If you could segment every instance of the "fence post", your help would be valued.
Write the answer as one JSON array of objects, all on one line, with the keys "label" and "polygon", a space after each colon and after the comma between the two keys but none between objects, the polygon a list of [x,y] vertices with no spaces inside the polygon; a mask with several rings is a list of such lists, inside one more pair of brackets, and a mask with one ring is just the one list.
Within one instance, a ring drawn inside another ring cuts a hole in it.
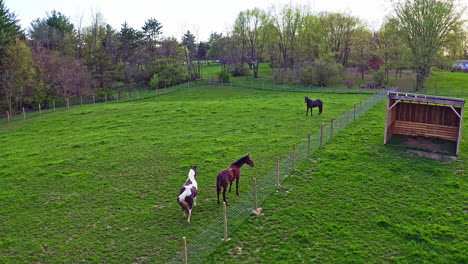
[{"label": "fence post", "polygon": [[362,101],[360,101],[359,108],[359,116],[362,116],[363,112],[362,105]]},{"label": "fence post", "polygon": [[293,151],[292,164],[292,168],[293,172],[295,170],[295,166],[296,152],[296,144],[293,144]]},{"label": "fence post", "polygon": [[108,102],[108,97],[106,93],[105,96],[105,102]]},{"label": "fence post", "polygon": [[54,102],[53,100],[53,110],[55,113],[56,109],[55,100]]},{"label": "fence post", "polygon": [[224,239],[222,240],[228,240],[228,235],[227,218],[227,213],[226,202],[223,202],[223,207],[224,223]]},{"label": "fence post", "polygon": [[7,114],[8,123],[12,122],[11,121],[10,115],[9,111],[6,112]]},{"label": "fence post", "polygon": [[257,211],[258,210],[257,195],[257,185],[256,178],[253,178],[254,182],[254,187],[253,185],[254,191],[254,211]]},{"label": "fence post", "polygon": [[353,121],[356,120],[356,104],[354,104],[354,114]]},{"label": "fence post", "polygon": [[188,253],[187,248],[186,237],[183,237],[183,241],[184,253],[184,263],[187,264],[188,264]]},{"label": "fence post", "polygon": [[333,137],[333,128],[334,120],[332,117],[331,121],[330,130],[330,139],[334,138]]},{"label": "fence post", "polygon": [[320,127],[320,148],[323,144],[323,124],[321,124]]},{"label": "fence post", "polygon": [[41,109],[41,104],[39,104],[39,110],[40,116],[42,114]]},{"label": "fence post", "polygon": [[69,108],[70,107],[69,102],[69,98],[66,99],[67,103],[67,108]]},{"label": "fence post", "polygon": [[348,107],[347,112],[347,120],[346,125],[350,124],[349,123],[349,114],[350,112]]},{"label": "fence post", "polygon": [[311,149],[311,134],[309,131],[308,136],[308,159],[310,159]]},{"label": "fence post", "polygon": [[275,186],[278,187],[282,186],[280,185],[279,172],[279,167],[280,159],[281,158],[277,157],[276,164],[276,182]]},{"label": "fence post", "polygon": [[25,108],[23,106],[22,110],[23,108],[23,116],[25,120],[26,118]]}]

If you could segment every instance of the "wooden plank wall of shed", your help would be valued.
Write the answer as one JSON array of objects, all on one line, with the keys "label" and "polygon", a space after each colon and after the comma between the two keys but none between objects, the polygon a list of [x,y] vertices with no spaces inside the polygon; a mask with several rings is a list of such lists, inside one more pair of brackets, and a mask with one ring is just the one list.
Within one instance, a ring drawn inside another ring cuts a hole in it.
[{"label": "wooden plank wall of shed", "polygon": [[[396,117],[396,105],[393,107],[392,106],[395,104],[396,100],[394,99],[389,99],[387,105],[387,113],[386,128],[385,133],[384,144],[387,144],[391,139],[394,133],[394,129]],[[389,109],[391,106],[392,108],[390,109]]]},{"label": "wooden plank wall of shed", "polygon": [[[460,124],[460,118],[453,112],[452,108],[445,106],[425,104],[418,103],[400,102],[395,106],[396,110],[396,120],[409,122],[413,122],[430,124],[448,126],[456,127],[458,128]],[[457,107],[454,108],[458,114],[461,114],[461,108]]]}]

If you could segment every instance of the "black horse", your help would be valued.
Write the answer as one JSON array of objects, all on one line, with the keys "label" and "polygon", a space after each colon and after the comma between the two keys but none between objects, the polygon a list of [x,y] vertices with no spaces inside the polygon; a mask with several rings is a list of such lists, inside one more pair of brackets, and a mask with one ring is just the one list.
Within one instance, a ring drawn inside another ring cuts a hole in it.
[{"label": "black horse", "polygon": [[319,108],[319,114],[323,113],[322,112],[323,103],[320,99],[314,100],[312,100],[307,97],[305,97],[305,102],[307,106],[306,117],[308,114],[309,109],[310,107],[311,117],[312,115],[312,108],[317,107]]}]

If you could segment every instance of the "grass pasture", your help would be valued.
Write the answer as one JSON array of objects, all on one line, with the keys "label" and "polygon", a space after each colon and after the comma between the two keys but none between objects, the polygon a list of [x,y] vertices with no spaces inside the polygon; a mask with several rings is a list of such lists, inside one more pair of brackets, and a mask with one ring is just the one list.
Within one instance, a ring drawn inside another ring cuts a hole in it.
[{"label": "grass pasture", "polygon": [[460,155],[456,157],[383,145],[383,135],[385,119],[385,103],[381,103],[342,131],[331,141],[312,156],[310,160],[303,163],[262,206],[263,216],[254,215],[239,227],[235,235],[211,254],[205,263],[461,263],[468,263],[467,200],[468,150],[467,139],[468,123],[464,124],[464,133]]},{"label": "grass pasture", "polygon": [[[281,93],[247,89],[209,86],[183,90],[157,97],[138,101],[77,106],[0,126],[0,222],[0,263],[70,263],[74,262],[141,263],[164,263],[181,249],[181,237],[202,232],[223,209],[216,204],[215,174],[243,155],[249,153],[256,164],[255,168],[243,167],[240,189],[241,193],[246,191],[248,179],[262,176],[274,167],[275,158],[289,153],[293,144],[304,140],[309,132],[318,132],[321,123],[326,123],[369,95],[313,94],[314,98],[320,97],[325,103],[322,116],[305,117],[304,94],[299,92]],[[200,191],[197,208],[193,210],[192,225],[186,224],[176,198],[191,165],[198,165],[198,180]],[[236,196],[228,193],[229,202],[236,203]]]}]

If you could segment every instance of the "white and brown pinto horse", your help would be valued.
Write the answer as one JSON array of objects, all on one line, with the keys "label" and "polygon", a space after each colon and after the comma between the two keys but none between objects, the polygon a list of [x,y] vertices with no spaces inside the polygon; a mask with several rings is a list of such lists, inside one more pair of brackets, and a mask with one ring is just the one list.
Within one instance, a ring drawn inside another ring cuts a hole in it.
[{"label": "white and brown pinto horse", "polygon": [[251,159],[249,155],[246,155],[230,165],[231,166],[219,172],[217,178],[217,188],[218,204],[220,203],[219,199],[219,195],[222,187],[223,191],[222,193],[223,195],[223,201],[227,204],[225,195],[226,193],[227,185],[230,184],[229,189],[230,193],[233,181],[236,180],[236,194],[239,195],[238,188],[239,181],[240,175],[240,169],[242,165],[246,163],[252,167],[254,167],[254,163]]},{"label": "white and brown pinto horse", "polygon": [[177,200],[178,202],[181,206],[184,213],[184,217],[187,217],[187,223],[190,224],[190,218],[193,205],[196,205],[196,197],[198,193],[198,188],[197,183],[195,179],[196,174],[197,166],[192,166],[189,172],[188,177],[188,178],[185,183],[180,192],[180,194]]}]

